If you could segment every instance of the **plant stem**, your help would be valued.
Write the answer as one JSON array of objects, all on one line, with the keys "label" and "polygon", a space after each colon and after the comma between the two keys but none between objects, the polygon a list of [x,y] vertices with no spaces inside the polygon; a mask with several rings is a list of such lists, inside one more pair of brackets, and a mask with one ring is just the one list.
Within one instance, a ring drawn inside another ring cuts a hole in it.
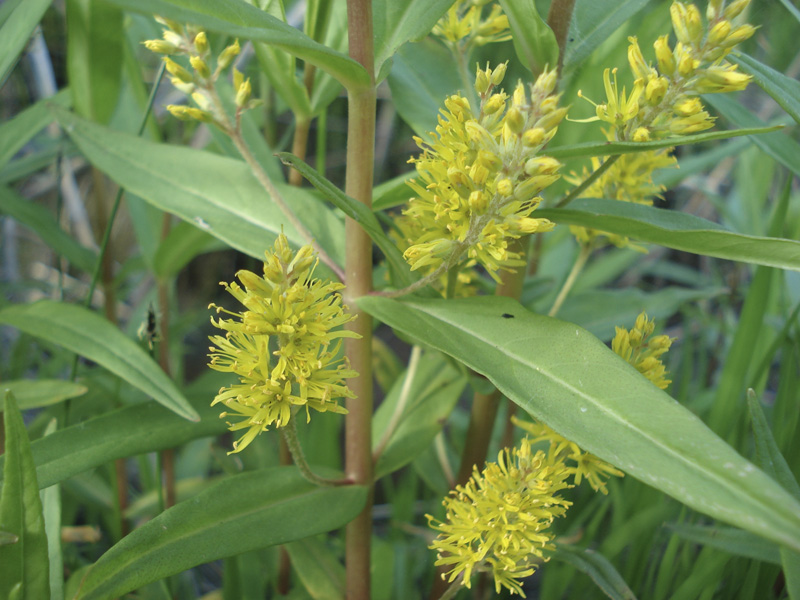
[{"label": "plant stem", "polygon": [[440,600],[452,600],[457,594],[463,586],[463,575],[457,578],[446,590],[440,597]]},{"label": "plant stem", "polygon": [[586,263],[593,250],[593,245],[591,244],[582,244],[578,255],[572,268],[560,290],[548,314],[549,317],[555,317],[562,305],[568,294]]},{"label": "plant stem", "polygon": [[[372,490],[373,467],[371,449],[371,422],[373,409],[372,346],[372,321],[370,316],[356,307],[355,299],[370,293],[372,286],[372,241],[356,221],[348,218],[346,222],[346,280],[345,299],[358,318],[346,326],[360,335],[360,339],[347,339],[345,345],[346,354],[353,369],[361,375],[350,385],[355,397],[347,402],[345,453],[347,474],[355,483],[369,486],[370,491],[364,509],[346,528],[346,597],[350,600],[367,600],[370,596],[370,552],[372,529]],[[376,94],[374,82],[374,62],[372,8],[370,0],[347,0],[348,39],[350,56],[364,67],[371,76],[369,86],[348,89],[348,121],[346,193],[371,209],[374,161]]]},{"label": "plant stem", "polygon": [[563,65],[563,61],[566,45],[570,21],[571,21],[575,0],[553,0],[548,13],[547,23],[555,35],[559,50],[558,65],[558,71],[561,72]]},{"label": "plant stem", "polygon": [[557,208],[561,208],[565,206],[580,195],[584,191],[596,180],[604,173],[619,159],[621,155],[615,155],[607,158],[600,167],[592,173],[579,185],[572,190],[554,206]]},{"label": "plant stem", "polygon": [[281,428],[281,432],[293,459],[295,465],[297,466],[304,478],[310,482],[320,486],[338,486],[353,483],[350,479],[340,479],[336,480],[321,477],[312,471],[305,457],[297,435],[296,422],[296,415],[293,414],[286,426]]}]

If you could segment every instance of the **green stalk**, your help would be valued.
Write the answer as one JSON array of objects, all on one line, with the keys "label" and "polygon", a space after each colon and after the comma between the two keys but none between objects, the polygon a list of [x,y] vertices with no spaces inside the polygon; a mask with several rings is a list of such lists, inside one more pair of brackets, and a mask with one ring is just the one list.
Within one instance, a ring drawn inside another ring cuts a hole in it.
[{"label": "green stalk", "polygon": [[555,317],[563,303],[589,258],[594,248],[593,244],[581,244],[579,253],[573,266],[558,294],[548,314],[549,317]]},{"label": "green stalk", "polygon": [[559,51],[558,65],[557,66],[560,74],[562,68],[569,27],[575,3],[575,0],[553,0],[548,13],[547,23],[555,35]]},{"label": "green stalk", "polygon": [[[360,335],[360,339],[346,339],[345,350],[351,366],[359,375],[350,386],[356,398],[347,402],[345,455],[347,476],[357,484],[367,485],[372,490],[373,466],[371,452],[371,422],[373,410],[372,386],[372,320],[368,314],[358,309],[355,299],[370,293],[372,286],[372,241],[356,221],[348,218],[346,222],[346,279],[345,300],[357,318],[346,327]],[[349,55],[368,71],[371,81],[369,87],[348,89],[348,122],[347,167],[345,193],[371,209],[373,181],[376,93],[374,82],[374,57],[371,0],[347,0]],[[346,597],[350,600],[367,600],[370,596],[370,551],[372,528],[372,492],[370,491],[366,504],[360,515],[348,524],[346,530]]]}]

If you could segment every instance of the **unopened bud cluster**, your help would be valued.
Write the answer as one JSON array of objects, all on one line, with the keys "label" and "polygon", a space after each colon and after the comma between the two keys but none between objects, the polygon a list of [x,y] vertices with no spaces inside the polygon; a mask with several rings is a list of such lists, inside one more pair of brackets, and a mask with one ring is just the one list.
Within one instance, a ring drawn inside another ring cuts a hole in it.
[{"label": "unopened bud cluster", "polygon": [[465,256],[478,262],[496,279],[498,269],[511,269],[524,264],[518,253],[509,250],[509,242],[526,234],[553,229],[549,220],[532,218],[531,214],[541,201],[539,193],[559,178],[560,163],[553,158],[539,155],[540,150],[555,134],[567,110],[558,106],[558,96],[553,95],[556,79],[555,71],[545,71],[528,89],[520,82],[510,97],[497,89],[505,74],[506,65],[502,64],[493,69],[478,70],[475,87],[481,103],[475,110],[464,96],[454,95],[447,99],[431,143],[415,138],[423,153],[410,161],[415,165],[419,178],[409,183],[417,195],[413,197],[398,224],[408,246],[403,255],[413,269],[435,269],[445,263],[449,269]]},{"label": "unopened bud cluster", "polygon": [[[605,69],[603,77],[607,102],[595,104],[596,116],[586,121],[601,120],[612,126],[604,132],[608,140],[642,142],[671,136],[697,133],[713,126],[714,120],[705,109],[697,94],[735,91],[745,89],[751,77],[737,71],[736,66],[726,61],[725,57],[736,45],[752,36],[756,28],[748,24],[734,25],[733,20],[749,5],[749,0],[736,0],[726,6],[724,0],[709,0],[705,25],[697,5],[674,1],[670,10],[677,42],[671,47],[668,34],[661,36],[654,42],[655,64],[646,60],[635,37],[629,38],[628,61],[635,81],[630,93],[618,84],[618,69]],[[652,174],[656,168],[675,166],[670,149],[624,154],[580,196],[590,198],[607,198],[649,205],[663,188],[653,183]],[[602,237],[619,247],[628,246],[638,250],[645,249],[631,244],[627,237],[571,225],[570,230],[582,244],[591,244]],[[584,180],[587,174],[582,177],[573,173],[568,179],[572,184]],[[595,171],[601,164],[599,159],[592,159],[592,166]]]},{"label": "unopened bud cluster", "polygon": [[[448,11],[433,28],[433,34],[439,36],[449,44],[467,46],[480,46],[490,43],[506,41],[511,39],[508,18],[503,12],[500,5],[489,0],[456,0]],[[489,14],[483,18],[483,9],[488,3],[492,3]]]},{"label": "unopened bud cluster", "polygon": [[644,311],[637,318],[633,329],[627,330],[616,326],[616,335],[612,342],[612,350],[619,355],[657,386],[661,389],[666,389],[671,382],[667,377],[666,369],[661,358],[669,349],[673,340],[666,335],[652,336],[655,326],[654,320],[648,318]]},{"label": "unopened bud cluster", "polygon": [[636,37],[629,37],[628,61],[634,77],[634,85],[629,95],[618,87],[616,70],[605,69],[604,80],[607,102],[596,105],[596,118],[613,125],[618,140],[643,141],[673,135],[687,135],[713,127],[713,119],[705,110],[696,94],[738,91],[746,87],[752,77],[737,71],[736,65],[727,62],[725,58],[735,46],[752,36],[756,28],[749,24],[734,25],[733,20],[749,5],[749,0],[737,0],[726,7],[724,0],[709,0],[705,23],[696,4],[674,1],[670,9],[672,24],[677,40],[675,46],[671,48],[668,35],[660,36],[654,44],[656,62],[652,64],[644,58]]},{"label": "unopened bud cluster", "polygon": [[[212,68],[210,48],[206,32],[191,26],[185,26],[168,19],[156,18],[165,28],[162,40],[145,40],[144,45],[150,50],[162,55],[173,85],[193,99],[197,106],[170,105],[166,108],[176,117],[182,120],[195,120],[207,123],[214,123],[224,128],[227,119],[213,92],[213,87],[222,72],[230,66],[240,51],[238,40],[225,48],[218,54]],[[251,83],[234,67],[233,78],[237,111],[246,110],[256,105],[256,101],[251,100]],[[188,66],[170,58],[174,56],[184,56],[188,61]]]}]

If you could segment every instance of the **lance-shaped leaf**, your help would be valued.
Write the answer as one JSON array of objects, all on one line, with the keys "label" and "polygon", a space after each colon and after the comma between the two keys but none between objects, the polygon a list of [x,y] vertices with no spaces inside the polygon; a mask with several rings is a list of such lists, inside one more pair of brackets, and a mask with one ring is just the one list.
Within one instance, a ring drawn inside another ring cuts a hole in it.
[{"label": "lance-shaped leaf", "polygon": [[196,496],[169,509],[130,534],[104,554],[87,573],[76,598],[82,600],[97,600],[121,596],[144,585],[200,564],[277,544],[281,544],[338,528],[352,519],[360,512],[366,500],[367,490],[362,486],[319,487],[307,482],[295,467],[277,467],[233,476]]},{"label": "lance-shaped leaf", "polygon": [[82,395],[87,391],[87,386],[66,380],[44,379],[38,380],[13,380],[0,383],[0,394],[6,391],[12,392],[18,405],[21,410],[43,407],[58,403],[64,400]]},{"label": "lance-shaped leaf", "polygon": [[687,252],[719,258],[792,270],[800,270],[800,242],[788,239],[763,237],[734,233],[713,222],[681,212],[613,200],[580,198],[574,201],[564,208],[537,210],[537,216],[545,217],[559,224],[576,225],[613,233]]},{"label": "lance-shaped leaf", "polygon": [[743,71],[753,76],[754,81],[778,103],[796,122],[800,123],[800,82],[781,73],[745,54],[736,53],[733,57],[733,61],[739,65]]},{"label": "lance-shaped leaf", "polygon": [[533,73],[538,75],[547,65],[551,70],[558,66],[558,45],[554,33],[539,14],[533,0],[500,0],[501,5],[509,20],[509,24],[513,35],[513,41],[517,56],[523,65]]},{"label": "lance-shaped leaf", "polygon": [[[260,185],[246,163],[207,152],[155,143],[91,123],[63,110],[55,110],[57,118],[90,162],[128,190],[160,209],[174,214],[206,231],[234,248],[259,259],[281,231],[297,246],[307,243]],[[303,221],[316,240],[336,262],[343,265],[344,247],[344,226],[335,215],[307,192],[293,186],[276,185],[295,214],[303,215]]]},{"label": "lance-shaped leaf", "polygon": [[243,0],[108,0],[114,4],[133,11],[150,15],[156,14],[183,23],[191,23],[210,30],[269,44],[312,64],[329,73],[349,89],[371,86],[369,74],[360,64],[343,54],[316,42],[295,28]]},{"label": "lance-shaped leaf", "polygon": [[375,215],[368,207],[347,195],[303,161],[290,153],[279,153],[279,158],[286,164],[296,169],[330,201],[349,217],[357,221],[384,254],[393,273],[393,279],[406,287],[415,281],[416,277],[412,275],[399,250],[383,231]]},{"label": "lance-shaped leaf", "polygon": [[0,5],[0,88],[5,82],[6,78],[16,63],[19,55],[25,47],[34,29],[51,3],[51,0],[9,0]]},{"label": "lance-shaped leaf", "polygon": [[183,396],[174,383],[144,349],[104,318],[81,306],[45,300],[32,304],[11,306],[0,311],[0,323],[13,326],[26,333],[63,347],[93,361],[107,369],[177,414],[192,421],[200,420],[198,414]]},{"label": "lance-shaped leaf", "polygon": [[0,597],[29,599],[50,597],[48,547],[42,508],[30,444],[21,414],[11,393],[7,391],[4,395],[5,439],[4,483],[0,497],[0,530],[16,538],[12,543],[0,544]]},{"label": "lance-shaped leaf", "polygon": [[486,377],[507,397],[570,440],[646,483],[670,495],[693,508],[794,549],[800,549],[800,503],[775,482],[715,435],[702,421],[654,385],[588,332],[573,324],[531,313],[513,300],[497,297],[444,300],[416,299],[400,301],[373,296],[359,298],[359,305],[379,320],[425,344],[445,352]]},{"label": "lance-shaped leaf", "polygon": [[[37,477],[41,488],[45,488],[113,460],[176,447],[198,438],[220,435],[227,430],[227,425],[219,417],[219,408],[209,406],[214,393],[212,387],[207,398],[199,398],[191,403],[201,417],[200,422],[192,422],[178,416],[154,402],[144,403],[118,409],[66,428],[32,442],[31,448],[37,469]],[[5,459],[0,455],[0,467]]]},{"label": "lance-shaped leaf", "polygon": [[758,127],[708,132],[689,136],[679,136],[646,142],[633,142],[611,141],[589,142],[573,145],[550,148],[546,149],[546,154],[554,158],[562,159],[595,156],[605,156],[649,151],[683,145],[688,145],[717,140],[738,137],[764,134],[778,131],[784,127],[777,125],[776,126]]}]

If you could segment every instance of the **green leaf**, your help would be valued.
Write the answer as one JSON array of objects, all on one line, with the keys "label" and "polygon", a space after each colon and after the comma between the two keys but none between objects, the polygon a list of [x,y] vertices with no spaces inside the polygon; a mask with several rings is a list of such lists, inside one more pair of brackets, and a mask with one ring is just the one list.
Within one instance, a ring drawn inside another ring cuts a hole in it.
[{"label": "green leaf", "polygon": [[[766,153],[795,173],[800,177],[800,145],[783,132],[776,132],[766,135],[756,136],[751,138],[754,143]],[[749,110],[725,94],[706,94],[701,97],[725,118],[738,127],[761,127],[765,124]]]},{"label": "green leaf", "polygon": [[733,62],[737,63],[744,72],[753,76],[753,80],[781,106],[796,122],[800,124],[800,83],[795,79],[788,77],[766,65],[743,53],[736,53],[731,57]]},{"label": "green leaf", "polygon": [[329,73],[349,89],[365,88],[371,85],[369,74],[360,64],[347,56],[314,41],[300,31],[242,0],[107,0],[112,3],[132,11],[150,15],[156,14],[183,23],[191,23],[206,29],[269,44],[312,64]]},{"label": "green leaf", "polygon": [[697,417],[655,386],[588,332],[572,324],[531,313],[511,299],[496,297],[443,300],[419,299],[400,301],[369,295],[358,300],[361,308],[395,329],[448,354],[489,379],[507,397],[564,436],[617,467],[699,511],[795,549],[800,549],[800,503],[716,436]]},{"label": "green leaf", "polygon": [[13,594],[24,600],[46,599],[50,596],[48,550],[42,507],[29,440],[21,414],[11,392],[4,392],[5,448],[3,469],[4,483],[0,497],[0,529],[17,537],[18,542],[0,546],[0,598],[11,598]]},{"label": "green leaf", "polygon": [[5,83],[6,79],[16,63],[19,55],[25,47],[34,29],[51,3],[51,0],[8,0],[0,9],[0,88]]},{"label": "green leaf", "polygon": [[[66,111],[58,110],[56,114],[59,121],[89,160],[127,190],[160,209],[170,212],[197,226],[233,247],[255,258],[263,260],[264,252],[282,230],[295,245],[304,245],[305,241],[288,221],[276,204],[272,202],[245,162],[187,148],[157,144],[85,121]],[[335,215],[305,190],[275,183],[295,214],[303,215],[303,221],[319,244],[341,265],[344,260],[344,226]]]},{"label": "green leaf", "polygon": [[774,544],[752,533],[738,529],[680,523],[666,524],[666,527],[682,538],[698,544],[715,548],[733,555],[776,564],[780,564],[779,548]]},{"label": "green leaf", "polygon": [[13,326],[24,332],[61,346],[99,364],[184,418],[195,421],[199,420],[198,414],[189,404],[172,381],[152,358],[135,342],[104,318],[80,306],[44,300],[32,304],[11,306],[0,311],[0,323]]},{"label": "green leaf", "polygon": [[744,136],[757,135],[779,131],[783,126],[775,126],[716,131],[687,136],[677,136],[649,142],[590,142],[546,149],[546,155],[559,159],[597,156],[606,156],[655,150],[663,148],[687,145],[716,140]]},{"label": "green leaf", "polygon": [[0,170],[4,167],[13,157],[21,149],[38,133],[47,125],[54,120],[48,104],[54,103],[69,109],[70,97],[68,90],[62,90],[54,96],[44,99],[29,107],[0,126]]},{"label": "green leaf", "polygon": [[345,569],[323,542],[315,538],[307,538],[302,540],[291,542],[285,546],[291,559],[292,567],[311,598],[315,600],[345,600]]},{"label": "green leaf", "polygon": [[23,198],[6,186],[0,185],[0,212],[7,214],[36,233],[41,240],[80,269],[87,272],[93,272],[96,262],[96,252],[80,244],[63,230],[47,209]]},{"label": "green leaf", "polygon": [[55,404],[67,399],[82,395],[87,392],[87,387],[81,384],[63,380],[45,379],[37,380],[16,380],[0,382],[0,392],[9,391],[13,393],[20,410],[43,407]]},{"label": "green leaf", "polygon": [[800,487],[790,467],[778,448],[760,402],[751,388],[747,394],[747,403],[753,429],[756,455],[755,462],[763,471],[771,476],[796,498],[800,501]]},{"label": "green leaf", "polygon": [[[113,460],[179,446],[191,440],[223,434],[227,429],[226,423],[219,418],[219,408],[209,406],[214,392],[210,389],[208,395],[191,403],[201,417],[200,422],[191,422],[176,415],[155,402],[144,403],[115,410],[78,424],[57,431],[50,435],[32,442],[31,446],[40,487],[45,488]],[[0,465],[4,459],[0,455]]]},{"label": "green leaf", "polygon": [[[56,485],[43,489],[40,493],[43,509],[43,514],[48,545],[50,592],[50,600],[64,600],[64,572],[61,533],[61,518],[62,508],[60,487]],[[51,419],[45,430],[44,435],[47,436],[56,431],[57,425],[56,419]]]},{"label": "green leaf", "polygon": [[412,461],[428,447],[439,432],[467,384],[467,377],[448,364],[439,354],[424,356],[408,384],[409,370],[399,377],[375,414],[372,424],[373,454],[382,442],[403,393],[403,387],[408,386],[405,396],[405,404],[389,438],[385,443],[375,468],[374,476],[376,480],[399,469]]},{"label": "green leaf", "polygon": [[254,43],[254,48],[261,70],[269,80],[270,84],[275,91],[291,110],[295,117],[301,119],[308,119],[311,114],[311,107],[308,92],[305,86],[298,80],[296,68],[296,60],[294,56],[265,43]]},{"label": "green leaf", "polygon": [[216,250],[220,250],[226,247],[221,241],[183,220],[173,227],[167,236],[159,245],[153,257],[153,266],[154,272],[157,276],[168,277],[175,275],[194,258],[201,254]]},{"label": "green leaf", "polygon": [[596,48],[604,42],[623,24],[646,6],[650,0],[578,0],[575,4],[563,61],[565,70],[570,70],[582,64]]},{"label": "green leaf", "polygon": [[780,0],[781,2],[788,11],[800,22],[800,10],[791,3],[791,0]]},{"label": "green leaf", "polygon": [[534,74],[540,73],[547,65],[551,70],[558,66],[558,45],[553,32],[539,14],[533,0],[500,0],[500,4],[508,18],[513,37],[512,37],[517,56],[522,64]]},{"label": "green leaf", "polygon": [[299,158],[289,153],[279,153],[278,157],[286,164],[296,169],[330,201],[352,219],[359,223],[364,230],[384,254],[393,274],[393,281],[399,283],[401,287],[408,286],[416,280],[395,244],[388,237],[383,231],[375,215],[368,207],[347,195]]},{"label": "green leaf", "polygon": [[447,97],[463,86],[456,70],[452,65],[452,55],[442,44],[434,40],[429,39],[417,44],[405,44],[394,57],[392,69],[388,77],[388,81],[395,107],[399,115],[413,130],[420,137],[429,139],[437,124],[437,117]]},{"label": "green leaf", "polygon": [[615,335],[615,327],[634,323],[636,318],[642,311],[646,311],[648,316],[658,321],[670,317],[685,303],[714,297],[729,293],[725,288],[690,289],[668,286],[653,292],[648,293],[636,288],[629,288],[618,290],[593,290],[568,296],[558,314],[560,319],[578,324],[602,340],[610,340]]},{"label": "green leaf", "polygon": [[374,45],[376,81],[380,82],[388,73],[389,61],[403,44],[409,41],[421,39],[430,32],[441,16],[450,8],[455,0],[407,0],[400,2],[393,0],[374,0],[372,4],[375,47]]},{"label": "green leaf", "polygon": [[712,222],[685,213],[613,200],[580,198],[574,201],[566,208],[536,210],[536,216],[545,217],[559,224],[576,225],[628,236],[640,241],[658,244],[666,247],[701,255],[792,270],[800,270],[800,242],[788,239],[759,237],[731,232]]},{"label": "green leaf", "polygon": [[123,60],[123,43],[125,39],[122,26],[123,14],[118,8],[101,0],[66,0],[67,26],[67,71],[74,109],[80,115],[99,123],[108,123],[115,109],[120,91]]},{"label": "green leaf", "polygon": [[556,544],[556,550],[551,556],[556,560],[569,564],[589,576],[600,589],[612,600],[635,600],[635,595],[610,561],[601,554],[593,550],[580,548],[566,544]]},{"label": "green leaf", "polygon": [[368,490],[361,486],[317,487],[305,481],[295,467],[277,467],[231,476],[189,501],[178,504],[129,534],[102,556],[88,572],[76,600],[102,599],[121,596],[146,584],[201,564],[253,550],[300,539],[340,527],[356,516],[364,506]]},{"label": "green leaf", "polygon": [[800,553],[792,551],[782,546],[780,550],[781,559],[788,597],[792,600],[800,599]]}]

